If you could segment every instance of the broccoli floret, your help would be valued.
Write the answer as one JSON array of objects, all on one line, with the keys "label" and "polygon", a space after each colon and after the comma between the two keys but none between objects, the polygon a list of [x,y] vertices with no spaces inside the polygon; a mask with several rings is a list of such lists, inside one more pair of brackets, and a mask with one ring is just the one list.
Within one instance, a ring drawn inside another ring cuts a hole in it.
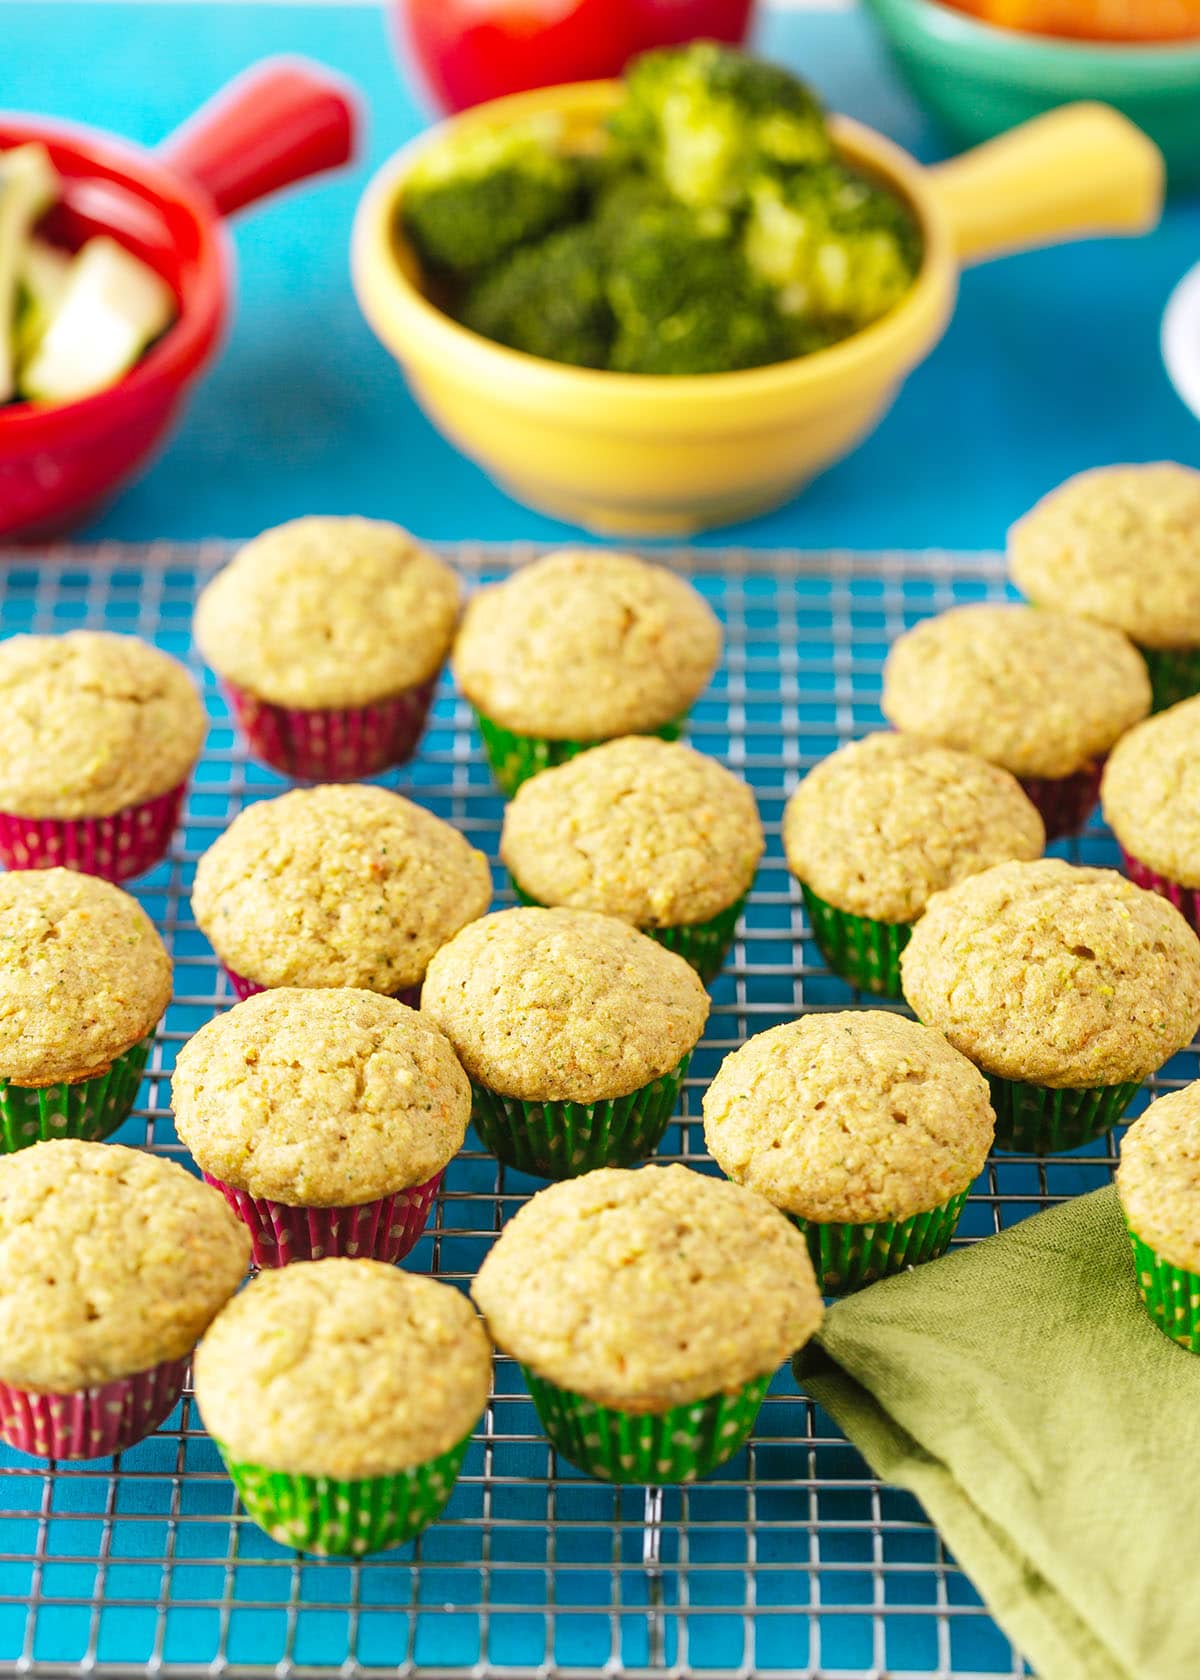
[{"label": "broccoli floret", "polygon": [[654,50],[637,58],[627,70],[625,100],[610,119],[610,132],[621,150],[648,172],[660,178],[675,197],[690,206],[744,207],[751,179],[761,171],[825,161],[833,152],[821,106],[805,84],[785,70],[710,41],[702,41],[677,49]]},{"label": "broccoli floret", "polygon": [[581,161],[562,153],[562,123],[551,114],[518,124],[470,130],[430,148],[414,167],[407,181],[401,212],[402,224],[423,262],[436,270],[458,275],[477,273],[520,245],[526,244],[575,217],[581,206],[585,178]]},{"label": "broccoli floret", "polygon": [[585,367],[606,367],[616,327],[606,292],[602,254],[597,234],[589,225],[563,229],[511,254],[501,265],[478,280],[464,298],[458,315],[465,325],[484,336],[528,354]]},{"label": "broccoli floret", "polygon": [[922,260],[919,228],[908,206],[893,193],[847,165],[837,162],[783,176],[763,176],[753,185],[744,245],[751,270],[778,290],[781,310],[809,332],[815,323],[841,338],[888,313],[911,288]]}]

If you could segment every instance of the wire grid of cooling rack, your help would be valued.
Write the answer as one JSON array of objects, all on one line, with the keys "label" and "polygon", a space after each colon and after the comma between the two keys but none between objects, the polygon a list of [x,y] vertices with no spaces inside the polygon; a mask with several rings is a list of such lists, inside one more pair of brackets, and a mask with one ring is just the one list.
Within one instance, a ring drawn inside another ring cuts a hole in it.
[{"label": "wire grid of cooling rack", "polygon": [[[497,1360],[495,1392],[446,1517],[411,1547],[352,1565],[300,1558],[269,1541],[243,1517],[189,1393],[161,1431],[117,1460],[46,1467],[0,1448],[0,1671],[4,1674],[337,1677],[375,1676],[784,1675],[824,1680],[967,1680],[1027,1673],[912,1498],[877,1481],[832,1423],[779,1373],[750,1446],[708,1481],[687,1489],[606,1489],[582,1478],[547,1447],[511,1361]],[[784,799],[801,774],[840,743],[879,725],[880,665],[890,639],[921,616],[960,601],[1003,595],[1003,568],[995,557],[707,553],[676,557],[723,618],[728,636],[724,666],[692,718],[691,739],[754,783],[769,845],[732,959],[713,991],[714,1011],[662,1154],[710,1171],[698,1119],[700,1095],[723,1055],[752,1034],[804,1010],[841,1008],[858,1000],[820,964],[784,867],[779,832]],[[137,885],[175,957],[176,992],[124,1141],[177,1156],[167,1081],[177,1047],[231,996],[188,912],[194,862],[246,801],[280,791],[279,779],[244,759],[213,683],[198,667],[214,722],[171,860]],[[7,558],[0,570],[0,633],[92,625],[139,633],[194,664],[188,629],[196,591],[226,550],[159,546]],[[495,860],[502,804],[491,785],[467,709],[445,683],[418,763],[386,779],[454,823]],[[471,1140],[450,1171],[434,1223],[408,1264],[465,1285],[502,1222],[538,1184],[499,1166]],[[996,1158],[974,1188],[957,1241],[977,1240],[1047,1204],[1107,1182],[1115,1159],[1113,1137],[1066,1161]],[[529,553],[465,546],[449,552],[469,582],[498,573]],[[1097,826],[1073,850],[1089,862],[1114,862],[1114,846]],[[1153,1083],[1161,1089],[1197,1075],[1190,1051]],[[497,903],[512,901],[497,865]]]}]

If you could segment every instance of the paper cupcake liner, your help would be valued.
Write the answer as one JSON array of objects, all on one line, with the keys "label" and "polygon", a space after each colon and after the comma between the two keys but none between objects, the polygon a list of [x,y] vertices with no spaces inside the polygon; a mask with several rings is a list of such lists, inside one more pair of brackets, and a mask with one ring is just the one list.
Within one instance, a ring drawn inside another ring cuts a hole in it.
[{"label": "paper cupcake liner", "polygon": [[0,862],[9,870],[66,867],[119,883],[149,871],[165,858],[180,817],[187,784],[183,783],[170,791],[103,817],[69,820],[32,818],[0,812]]},{"label": "paper cupcake liner", "polygon": [[[543,770],[561,764],[601,742],[597,740],[550,739],[514,733],[475,709],[475,716],[487,757],[495,779],[503,792],[511,797],[522,783]],[[666,740],[676,740],[682,734],[687,715],[669,721],[657,729],[629,732],[654,736]]]},{"label": "paper cupcake liner", "polygon": [[60,1459],[103,1458],[126,1449],[153,1432],[171,1411],[182,1393],[188,1362],[186,1358],[161,1363],[149,1369],[68,1394],[34,1392],[0,1382],[0,1437],[9,1445],[35,1456]]},{"label": "paper cupcake liner", "polygon": [[400,1545],[416,1536],[440,1515],[450,1498],[470,1441],[470,1435],[448,1451],[425,1463],[393,1475],[347,1480],[281,1472],[235,1459],[216,1442],[248,1516],[273,1539],[282,1545],[320,1555],[355,1556]]},{"label": "paper cupcake liner", "polygon": [[839,910],[822,899],[802,882],[801,889],[814,939],[832,971],[859,989],[883,996],[901,998],[900,957],[911,936],[913,924],[903,923],[891,924]]},{"label": "paper cupcake liner", "polygon": [[295,1261],[317,1260],[328,1257],[362,1257],[395,1264],[409,1253],[423,1234],[444,1175],[444,1169],[424,1183],[364,1204],[339,1207],[299,1207],[252,1195],[204,1172],[205,1181],[220,1191],[251,1233],[253,1263],[260,1268],[277,1268]]},{"label": "paper cupcake liner", "polygon": [[116,1059],[105,1072],[76,1083],[63,1082],[43,1087],[26,1087],[0,1079],[0,1154],[7,1154],[48,1139],[72,1138],[99,1141],[116,1131],[132,1111],[154,1038],[153,1032]]},{"label": "paper cupcake liner", "polygon": [[[733,904],[706,921],[665,927],[644,927],[639,931],[685,959],[708,985],[718,976],[735,937],[737,924],[749,896],[748,891]],[[528,893],[510,872],[510,878],[518,900],[526,906],[544,907],[544,902]]]},{"label": "paper cupcake liner", "polygon": [[1102,758],[1073,774],[1060,778],[1021,778],[1021,786],[1043,819],[1048,843],[1080,833],[1098,803],[1104,763]]},{"label": "paper cupcake liner", "polygon": [[[253,981],[222,964],[223,969],[238,1000],[243,1001],[252,996],[258,995],[269,988]],[[421,985],[404,988],[392,995],[399,1001],[415,1009],[420,1007]]]},{"label": "paper cupcake liner", "polygon": [[949,1245],[969,1193],[969,1186],[943,1204],[903,1221],[864,1223],[812,1221],[793,1215],[794,1222],[805,1234],[822,1293],[829,1296],[852,1293],[878,1279],[943,1255]]},{"label": "paper cupcake liner", "polygon": [[1127,1228],[1133,1253],[1138,1289],[1148,1314],[1159,1329],[1189,1352],[1200,1353],[1200,1276],[1166,1261],[1134,1231],[1127,1221]]},{"label": "paper cupcake liner", "polygon": [[581,1395],[545,1381],[524,1365],[520,1367],[545,1433],[557,1452],[588,1474],[607,1482],[636,1485],[689,1482],[705,1475],[732,1457],[749,1438],[770,1382],[769,1374],[754,1380],[732,1395],[720,1394],[656,1414],[632,1413],[598,1404]]},{"label": "paper cupcake liner", "polygon": [[1144,863],[1121,847],[1123,862],[1127,877],[1140,887],[1154,892],[1164,897],[1178,909],[1195,931],[1200,932],[1200,891],[1176,883],[1152,870]]},{"label": "paper cupcake liner", "polygon": [[295,779],[319,781],[353,781],[369,777],[412,759],[425,729],[437,681],[437,677],[394,696],[359,708],[299,709],[270,704],[229,683],[224,687],[253,757]]},{"label": "paper cupcake liner", "polygon": [[988,1074],[992,1105],[996,1114],[996,1148],[1005,1151],[1046,1155],[1072,1150],[1099,1137],[1118,1124],[1144,1081],[1140,1080],[1103,1087],[1058,1089],[1007,1080]]},{"label": "paper cupcake liner", "polygon": [[1148,669],[1152,692],[1152,712],[1160,712],[1200,692],[1200,648],[1167,649],[1139,647]]},{"label": "paper cupcake liner", "polygon": [[673,1115],[691,1055],[690,1050],[674,1070],[623,1097],[590,1103],[525,1101],[497,1093],[473,1082],[472,1120],[483,1143],[499,1160],[526,1173],[559,1181],[574,1178],[603,1166],[630,1166],[645,1159],[655,1151]]}]

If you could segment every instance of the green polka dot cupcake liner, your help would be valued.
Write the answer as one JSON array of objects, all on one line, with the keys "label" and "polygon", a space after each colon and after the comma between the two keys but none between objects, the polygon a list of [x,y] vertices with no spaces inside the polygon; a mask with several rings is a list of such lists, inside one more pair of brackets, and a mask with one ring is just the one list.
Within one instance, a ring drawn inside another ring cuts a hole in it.
[{"label": "green polka dot cupcake liner", "polygon": [[[476,719],[493,776],[504,793],[511,797],[524,782],[541,771],[564,763],[601,742],[594,740],[550,739],[512,732],[477,710]],[[654,730],[632,732],[652,735],[665,740],[677,740],[683,732],[685,717],[681,716]]]},{"label": "green polka dot cupcake liner", "polygon": [[857,988],[882,996],[901,998],[900,957],[911,936],[912,925],[907,923],[891,924],[837,909],[822,899],[803,883],[801,889],[814,939],[831,970]]},{"label": "green polka dot cupcake liner", "polygon": [[1140,647],[1150,678],[1152,693],[1152,712],[1160,712],[1200,692],[1200,649],[1164,649]]},{"label": "green polka dot cupcake liner", "polygon": [[996,1114],[996,1147],[1002,1151],[1046,1155],[1070,1151],[1101,1137],[1119,1122],[1144,1081],[1139,1080],[1110,1086],[1057,1089],[988,1076],[992,1104]]},{"label": "green polka dot cupcake liner", "polygon": [[580,1176],[599,1167],[635,1165],[656,1150],[675,1110],[692,1052],[688,1053],[674,1070],[627,1095],[595,1103],[522,1101],[473,1083],[472,1122],[485,1147],[501,1161],[525,1173],[558,1181]]},{"label": "green polka dot cupcake liner", "polygon": [[1134,1258],[1137,1286],[1148,1315],[1161,1331],[1189,1352],[1200,1353],[1200,1276],[1165,1260],[1126,1223]]},{"label": "green polka dot cupcake liner", "polygon": [[343,1479],[287,1473],[234,1459],[217,1443],[247,1515],[272,1538],[282,1545],[323,1556],[357,1556],[398,1546],[414,1538],[440,1516],[450,1498],[470,1441],[469,1435],[450,1450],[422,1464],[391,1475],[357,1479]]},{"label": "green polka dot cupcake liner", "polygon": [[11,1153],[47,1139],[71,1138],[97,1141],[106,1138],[119,1128],[132,1111],[154,1039],[153,1032],[114,1061],[105,1072],[75,1083],[62,1082],[42,1087],[26,1087],[7,1080],[0,1080],[0,1154]]},{"label": "green polka dot cupcake liner", "polygon": [[[726,909],[704,922],[666,927],[645,927],[640,930],[661,945],[684,958],[707,985],[719,975],[735,937],[737,925],[748,898],[748,892]],[[544,907],[544,902],[527,893],[517,880],[510,875],[517,898],[523,905]]]},{"label": "green polka dot cupcake liner", "polygon": [[655,1414],[633,1413],[595,1403],[581,1394],[558,1387],[522,1366],[522,1372],[546,1435],[557,1452],[591,1477],[617,1484],[685,1483],[703,1477],[732,1457],[749,1438],[770,1382],[770,1374],[755,1379],[731,1395],[716,1395]]},{"label": "green polka dot cupcake liner", "polygon": [[793,1215],[795,1224],[804,1232],[821,1291],[826,1296],[850,1294],[881,1278],[938,1257],[947,1251],[969,1193],[969,1186],[943,1204],[903,1221],[861,1223],[812,1221]]}]

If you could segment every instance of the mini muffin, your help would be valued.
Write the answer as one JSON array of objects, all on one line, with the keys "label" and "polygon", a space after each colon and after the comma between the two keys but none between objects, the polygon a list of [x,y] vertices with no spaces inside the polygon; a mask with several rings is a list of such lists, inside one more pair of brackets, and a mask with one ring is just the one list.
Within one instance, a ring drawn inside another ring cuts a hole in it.
[{"label": "mini muffin", "polygon": [[1155,711],[1171,705],[1200,691],[1200,472],[1174,462],[1098,468],[1070,479],[1035,506],[1009,533],[1009,564],[1014,583],[1036,604],[1076,614],[1122,631],[1140,647],[1151,675]]},{"label": "mini muffin", "polygon": [[710,999],[690,964],[620,920],[595,913],[563,909],[523,908],[495,913],[463,929],[430,963],[423,995],[423,1011],[448,1037],[472,1081],[474,1127],[496,1157],[526,1172],[557,1179],[575,1177],[598,1166],[630,1164],[654,1152],[673,1114],[691,1054],[707,1020]]},{"label": "mini muffin", "polygon": [[425,1226],[447,1165],[463,1144],[471,1110],[471,1087],[448,1041],[434,1026],[397,1000],[364,990],[279,988],[256,995],[207,1023],[180,1051],[172,1081],[176,1130],[211,1184],[220,1189],[251,1231],[255,1263],[261,1267],[340,1254],[397,1262],[413,1248]]},{"label": "mini muffin", "polygon": [[675,1165],[638,1171],[600,1170],[539,1192],[506,1224],[471,1288],[496,1346],[517,1359],[546,1433],[556,1450],[591,1476],[618,1483],[686,1482],[705,1475],[739,1450],[748,1437],[775,1369],[817,1331],[824,1313],[804,1236],[760,1196],[733,1184]]},{"label": "mini muffin", "polygon": [[0,861],[11,870],[65,866],[119,882],[151,870],[166,855],[208,726],[203,704],[189,673],[175,659],[133,636],[74,630],[61,636],[17,635],[0,644],[0,707],[6,720],[0,739]]},{"label": "mini muffin", "polygon": [[889,721],[901,730],[980,757],[1016,775],[1042,815],[1049,841],[1080,831],[1095,805],[1105,755],[1127,730],[1149,713],[1151,694],[1144,662],[1128,640],[1115,630],[1080,619],[1017,605],[976,604],[957,608],[920,623],[896,640],[885,664],[882,708]]},{"label": "mini muffin", "polygon": [[843,1293],[946,1251],[971,1185],[985,1165],[996,1123],[985,1078],[940,1033],[884,1010],[806,1016],[755,1036],[726,1058],[703,1100],[705,1139],[710,1152],[731,1180],[756,1191],[793,1218],[806,1234],[820,1284],[826,1294]]},{"label": "mini muffin", "polygon": [[0,1109],[0,1153],[14,1152],[46,1138],[102,1139],[118,1129],[132,1110],[157,1026],[171,998],[172,966],[157,931],[135,899],[102,879],[64,869],[0,874]]},{"label": "mini muffin", "polygon": [[201,594],[195,613],[195,638],[206,660],[222,680],[254,756],[289,775],[314,780],[351,780],[372,775],[412,757],[423,733],[437,680],[449,651],[459,614],[460,588],[454,572],[399,526],[367,519],[306,517],[267,531],[243,547]]},{"label": "mini muffin", "polygon": [[567,760],[586,746],[633,733],[676,739],[691,708],[712,677],[721,655],[722,633],[716,617],[701,596],[682,577],[629,555],[595,550],[566,550],[522,567],[503,582],[481,590],[469,603],[451,660],[459,685],[476,711],[485,749],[499,785],[510,795],[530,774]]},{"label": "mini muffin", "polygon": [[450,1497],[474,1428],[487,1404],[492,1363],[490,1343],[466,1296],[447,1285],[368,1259],[330,1258],[263,1273],[221,1312],[195,1354],[195,1390],[205,1425],[214,1438],[249,1516],[279,1543],[323,1555],[356,1555],[402,1544],[438,1518]]},{"label": "mini muffin", "polygon": [[1131,1126],[1122,1141],[1116,1183],[1131,1242],[1139,1291],[1150,1317],[1162,1331],[1192,1353],[1200,1353],[1200,1087],[1198,1083],[1158,1099]]},{"label": "mini muffin", "polygon": [[706,982],[715,978],[732,943],[736,925],[765,846],[753,791],[722,765],[684,745],[633,735],[595,747],[567,764],[540,773],[520,788],[505,814],[500,850],[520,897],[527,903],[591,910],[619,917],[687,959]]},{"label": "mini muffin", "polygon": [[1101,1135],[1119,1121],[1142,1082],[1190,1042],[1200,1020],[1200,944],[1175,907],[1108,870],[1075,867],[1059,860],[1001,864],[933,897],[901,959],[904,996],[922,1021],[942,1032],[989,1079],[1000,1147],[1044,1154],[1070,1149]]},{"label": "mini muffin", "polygon": [[1139,885],[1162,894],[1176,906],[1194,928],[1200,931],[1200,696],[1178,704],[1138,726],[1120,741],[1106,766],[1102,787],[1103,812],[1121,847],[1127,874]]},{"label": "mini muffin", "polygon": [[895,997],[900,995],[899,957],[931,894],[1001,861],[1038,858],[1044,849],[1044,828],[1039,814],[1012,775],[981,759],[905,735],[879,732],[836,752],[811,771],[791,796],[783,818],[783,841],[789,868],[800,884],[814,938],[832,970],[860,989]]},{"label": "mini muffin", "polygon": [[53,1458],[95,1458],[122,1451],[156,1429],[178,1401],[192,1347],[246,1275],[250,1246],[246,1232],[219,1194],[164,1158],[121,1146],[69,1139],[41,1144],[0,1160],[0,1438],[26,1452]]},{"label": "mini muffin", "polygon": [[416,1005],[424,973],[434,952],[468,922],[484,913],[492,894],[488,862],[454,828],[401,796],[377,787],[332,785],[297,791],[245,808],[198,863],[192,895],[193,911],[241,998],[271,987],[350,987],[377,991]]}]

